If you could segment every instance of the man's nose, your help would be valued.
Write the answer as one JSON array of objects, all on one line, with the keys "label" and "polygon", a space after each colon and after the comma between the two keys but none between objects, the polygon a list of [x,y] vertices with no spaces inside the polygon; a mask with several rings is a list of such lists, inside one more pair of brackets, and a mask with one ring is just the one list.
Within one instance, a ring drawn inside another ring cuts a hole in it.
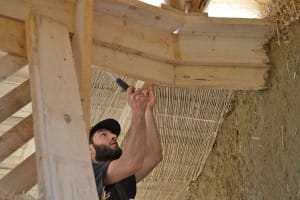
[{"label": "man's nose", "polygon": [[114,134],[112,134],[111,139],[116,140],[117,136]]}]

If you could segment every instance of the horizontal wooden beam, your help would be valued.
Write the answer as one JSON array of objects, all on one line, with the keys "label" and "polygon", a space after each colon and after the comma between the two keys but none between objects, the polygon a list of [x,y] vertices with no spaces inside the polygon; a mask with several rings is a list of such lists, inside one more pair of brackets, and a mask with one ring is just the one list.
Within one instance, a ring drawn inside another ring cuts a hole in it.
[{"label": "horizontal wooden beam", "polygon": [[33,138],[33,125],[32,116],[30,115],[24,119],[19,123],[13,127],[0,137],[0,162],[1,162],[10,155],[27,142],[32,138]]},{"label": "horizontal wooden beam", "polygon": [[242,67],[255,66],[259,66],[267,64],[269,61],[263,46],[266,41],[266,38],[255,38],[233,37],[221,37],[215,36],[212,34],[208,36],[195,36],[185,35],[179,36],[178,44],[182,62],[180,64],[206,65],[228,66],[233,65],[233,66],[237,65]]},{"label": "horizontal wooden beam", "polygon": [[31,101],[30,93],[30,89],[29,80],[27,80],[8,93],[4,96],[0,98],[0,114],[1,112],[0,119],[0,123],[7,118],[20,109]]},{"label": "horizontal wooden beam", "polygon": [[140,56],[135,54],[131,54],[126,52],[119,51],[116,49],[111,49],[111,48],[99,45],[93,45],[93,49],[92,60],[94,65],[106,71],[115,72],[122,75],[127,75],[127,76],[142,80],[159,83],[174,84],[174,69],[172,64],[163,63]]},{"label": "horizontal wooden beam", "polygon": [[173,39],[170,33],[155,29],[136,23],[125,18],[112,16],[104,13],[94,13],[93,30],[93,37],[94,43],[102,42],[108,44],[113,45],[119,48],[124,47],[143,53],[155,58],[164,60],[168,60],[172,61],[174,59],[173,46]]},{"label": "horizontal wooden beam", "polygon": [[135,23],[144,25],[144,26],[171,33],[179,27],[183,25],[185,17],[183,12],[182,14],[176,13],[166,9],[164,9],[147,4],[137,0],[133,1],[113,0],[103,0],[99,1],[94,1],[94,14],[100,13],[104,13],[112,16],[119,17],[126,19]]},{"label": "horizontal wooden beam", "polygon": [[0,77],[0,81],[4,80],[9,76],[16,72],[16,71],[20,69],[27,64],[27,59],[23,57],[22,57],[8,54],[0,58],[0,70],[1,74]]},{"label": "horizontal wooden beam", "polygon": [[256,90],[263,89],[268,87],[267,83],[269,67],[268,66],[256,67],[228,67],[220,66],[222,67],[206,66],[177,66],[175,69],[175,85],[182,86],[198,86],[210,88],[222,88],[226,89],[247,90]]},{"label": "horizontal wooden beam", "polygon": [[104,70],[114,72],[118,74],[129,76],[137,79],[172,85],[186,87],[224,88],[242,90],[253,90],[262,89],[267,87],[267,82],[269,67],[268,65],[255,66],[251,67],[239,66],[230,66],[226,65],[216,66],[194,65],[179,65],[175,66],[171,64],[161,62],[147,58],[137,54],[125,52],[100,45],[93,45],[93,63],[97,66]]},{"label": "horizontal wooden beam", "polygon": [[[0,197],[14,197],[14,195],[20,195],[25,193],[33,187],[37,182],[36,164],[35,161],[35,154],[32,154],[25,160],[19,165],[0,180]],[[10,198],[13,199],[15,198]]]},{"label": "horizontal wooden beam", "polygon": [[[1,50],[8,53],[13,54],[20,56],[26,56],[26,52],[25,31],[25,27],[23,22],[15,20],[0,16],[0,50]],[[0,9],[4,9],[6,7],[1,7],[1,3],[6,2],[10,2],[8,1],[0,1]]]},{"label": "horizontal wooden beam", "polygon": [[[263,66],[268,67],[269,60],[262,45],[268,40],[265,35],[268,31],[270,27],[264,22],[260,20],[230,19],[210,18],[199,15],[188,15],[184,17],[184,25],[178,30],[180,34],[171,34],[161,29],[154,29],[147,27],[140,23],[134,23],[137,19],[135,15],[141,11],[136,12],[126,11],[126,13],[132,17],[123,17],[115,13],[107,12],[101,8],[97,10],[98,3],[95,7],[95,12],[93,26],[93,35],[94,45],[92,54],[93,56],[93,64],[109,71],[113,71],[128,76],[158,83],[173,84],[177,84],[181,83],[186,86],[195,86],[195,81],[186,79],[182,82],[177,80],[175,83],[174,72],[174,66],[228,66],[234,66],[252,68]],[[135,9],[136,5],[129,5],[125,6],[124,1],[121,7],[118,6],[114,9]],[[19,43],[24,43],[21,35],[10,47],[18,48]],[[141,64],[148,66],[147,73],[140,69]],[[155,67],[164,72],[154,72]],[[150,12],[155,12],[148,8],[141,8]],[[111,9],[114,8],[105,0],[103,4],[109,4]],[[121,2],[114,0],[113,5]],[[148,13],[144,16],[153,16]],[[176,15],[182,15],[172,11]],[[18,25],[23,27],[22,23]]]},{"label": "horizontal wooden beam", "polygon": [[43,1],[37,0],[11,0],[7,1],[3,0],[4,1],[0,1],[0,15],[14,19],[20,20],[21,21],[25,21],[31,10],[33,10],[37,13],[42,14],[58,21],[66,25],[71,33],[74,31],[75,11],[75,6],[74,2],[57,0],[52,0],[48,1],[44,0]]}]

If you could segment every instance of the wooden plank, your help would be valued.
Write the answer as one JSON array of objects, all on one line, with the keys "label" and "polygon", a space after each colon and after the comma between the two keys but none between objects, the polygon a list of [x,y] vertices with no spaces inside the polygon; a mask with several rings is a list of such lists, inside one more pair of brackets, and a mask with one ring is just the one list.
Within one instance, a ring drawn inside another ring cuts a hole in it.
[{"label": "wooden plank", "polygon": [[232,37],[220,37],[212,35],[204,36],[199,35],[195,36],[181,35],[179,37],[179,44],[182,62],[182,64],[205,65],[223,65],[228,66],[233,65],[246,66],[262,66],[268,63],[269,59],[267,56],[263,46],[266,41],[266,38],[254,38]]},{"label": "wooden plank", "polygon": [[179,14],[168,10],[159,8],[136,0],[131,1],[115,0],[102,0],[100,1],[94,1],[94,11],[97,15],[97,13],[105,13],[114,16],[119,17],[123,17],[131,21],[134,23],[141,24],[145,26],[155,28],[153,29],[164,31],[170,33],[174,31],[179,27],[183,25],[184,21],[184,15]]},{"label": "wooden plank", "polygon": [[27,59],[23,57],[11,55],[9,54],[2,57],[0,59],[0,70],[1,74],[0,77],[0,81],[5,80],[6,78],[14,73],[21,68],[27,64]]},{"label": "wooden plank", "polygon": [[174,70],[173,65],[149,59],[135,54],[131,54],[127,52],[123,52],[106,47],[98,45],[93,45],[93,53],[92,58],[93,64],[97,66],[104,70],[114,72],[121,75],[125,75],[131,77],[141,80],[159,83],[163,83],[172,84],[174,83]]},{"label": "wooden plank", "polygon": [[11,91],[4,96],[0,98],[0,114],[1,112],[0,119],[0,123],[7,118],[20,109],[31,101],[30,94],[30,89],[29,80],[27,80],[16,88]]},{"label": "wooden plank", "polygon": [[38,0],[8,0],[10,1],[0,0],[0,15],[15,19],[22,21],[25,21],[31,9],[34,9],[36,13],[42,14],[58,21],[66,25],[71,33],[74,31],[75,4],[72,2],[57,0],[42,0],[44,1]]},{"label": "wooden plank", "polygon": [[33,137],[33,125],[32,116],[30,115],[24,119],[19,123],[15,126],[9,130],[3,135],[0,138],[0,162],[1,162],[10,155],[27,142]]},{"label": "wooden plank", "polygon": [[75,32],[72,39],[72,46],[76,67],[78,83],[80,88],[80,92],[81,100],[87,133],[89,129],[90,125],[90,107],[91,85],[91,61],[92,39],[92,32],[93,10],[93,0],[78,0],[76,6],[76,15]]},{"label": "wooden plank", "polygon": [[[26,56],[26,49],[25,34],[25,30],[24,23],[23,23],[19,21],[7,18],[0,16],[0,49],[5,52],[21,56]],[[10,2],[8,1],[0,1],[0,9],[4,9],[1,7],[1,3],[4,2]]]},{"label": "wooden plank", "polygon": [[[8,196],[13,197],[15,197],[12,195],[18,195],[26,193],[29,190],[36,184],[37,180],[35,160],[35,156],[36,155],[32,154],[25,160],[19,165],[0,180],[0,197]],[[10,198],[13,199],[15,198]]]},{"label": "wooden plank", "polygon": [[49,200],[56,199],[71,199],[76,200],[89,199],[94,200],[98,199],[88,148],[88,141],[85,132],[85,127],[80,99],[79,87],[76,77],[76,73],[68,31],[66,27],[60,23],[44,16],[35,16],[31,15],[26,22],[28,56],[30,65],[31,85],[33,110],[34,128],[34,137],[35,135],[38,169],[38,180],[41,199]]},{"label": "wooden plank", "polygon": [[259,67],[224,67],[202,66],[177,66],[175,69],[175,85],[180,86],[191,86],[215,88],[221,88],[241,90],[254,90],[263,89],[267,87],[267,83],[268,73],[269,67],[265,66]]},{"label": "wooden plank", "polygon": [[124,47],[132,49],[138,51],[142,52],[150,56],[158,59],[169,60],[173,60],[173,43],[171,34],[166,32],[155,29],[142,25],[136,23],[123,17],[116,17],[105,14],[94,14],[93,37],[94,42],[103,42],[108,43],[117,47]]}]

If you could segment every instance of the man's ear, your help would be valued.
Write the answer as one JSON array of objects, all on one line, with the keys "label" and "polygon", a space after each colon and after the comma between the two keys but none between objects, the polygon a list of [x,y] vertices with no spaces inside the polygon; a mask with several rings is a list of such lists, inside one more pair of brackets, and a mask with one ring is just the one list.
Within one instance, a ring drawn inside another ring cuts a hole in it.
[{"label": "man's ear", "polygon": [[95,157],[95,153],[96,155],[95,150],[95,149],[93,145],[94,144],[89,144],[89,150],[91,158],[94,159]]}]

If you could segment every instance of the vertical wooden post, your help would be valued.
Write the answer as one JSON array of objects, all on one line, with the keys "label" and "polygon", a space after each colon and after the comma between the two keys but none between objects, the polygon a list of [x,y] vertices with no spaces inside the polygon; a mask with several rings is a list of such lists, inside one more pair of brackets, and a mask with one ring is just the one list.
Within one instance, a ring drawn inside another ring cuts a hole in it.
[{"label": "vertical wooden post", "polygon": [[94,178],[91,166],[91,161],[88,149],[88,143],[86,135],[78,84],[76,77],[75,66],[73,58],[71,44],[69,38],[69,34],[65,26],[47,17],[38,15],[30,15],[26,22],[27,49],[30,67],[32,104],[33,104],[34,133],[35,135],[38,170],[38,181],[40,192],[40,199],[51,200],[80,200],[85,199],[94,200],[98,199]]},{"label": "vertical wooden post", "polygon": [[93,0],[77,0],[76,8],[75,21],[75,30],[74,35],[72,39],[72,46],[76,67],[77,77],[79,85],[82,107],[83,105],[83,113],[85,121],[86,130],[89,130],[90,124],[90,107],[91,85],[91,59],[92,37],[92,30],[93,8]]}]

